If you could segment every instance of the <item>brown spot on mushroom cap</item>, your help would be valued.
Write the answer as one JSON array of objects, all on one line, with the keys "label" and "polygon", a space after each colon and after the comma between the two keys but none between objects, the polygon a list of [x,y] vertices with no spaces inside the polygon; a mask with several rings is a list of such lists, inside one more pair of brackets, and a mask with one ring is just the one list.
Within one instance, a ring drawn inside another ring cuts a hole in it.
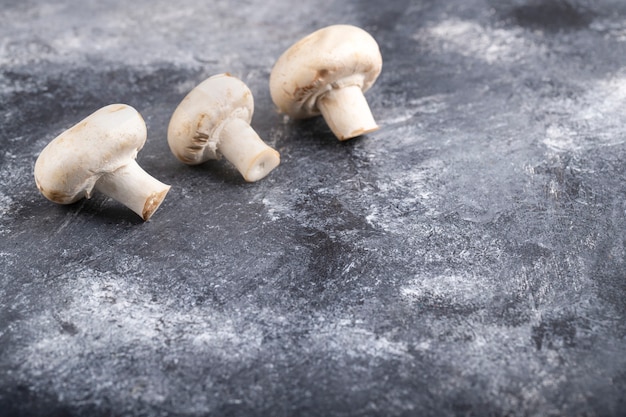
[{"label": "brown spot on mushroom cap", "polygon": [[118,105],[114,105],[110,106],[110,109],[109,109],[111,113],[123,110],[125,110],[127,106],[122,104]]},{"label": "brown spot on mushroom cap", "polygon": [[358,27],[347,25],[333,25],[321,29],[306,36],[286,50],[279,58],[273,68],[270,77],[270,90],[272,99],[281,111],[294,118],[304,118],[319,115],[316,103],[318,97],[330,89],[350,85],[358,85],[363,91],[367,91],[378,77],[382,68],[382,58],[378,45],[372,36]]},{"label": "brown spot on mushroom cap", "polygon": [[85,129],[88,125],[88,121],[83,120],[83,121],[79,123],[71,128],[70,129],[71,132],[76,133],[77,133]]},{"label": "brown spot on mushroom cap", "polygon": [[317,71],[316,80],[318,79],[321,80],[325,78],[329,73],[329,70],[328,70],[324,68]]},{"label": "brown spot on mushroom cap", "polygon": [[41,194],[51,201],[60,204],[70,204],[80,199],[75,196],[59,191],[55,190],[48,190],[41,186],[40,182],[36,179],[36,183],[37,187]]},{"label": "brown spot on mushroom cap", "polygon": [[73,196],[59,191],[53,190],[54,191],[46,192],[42,191],[43,194],[50,200],[57,203],[62,204],[70,204],[80,199]]}]

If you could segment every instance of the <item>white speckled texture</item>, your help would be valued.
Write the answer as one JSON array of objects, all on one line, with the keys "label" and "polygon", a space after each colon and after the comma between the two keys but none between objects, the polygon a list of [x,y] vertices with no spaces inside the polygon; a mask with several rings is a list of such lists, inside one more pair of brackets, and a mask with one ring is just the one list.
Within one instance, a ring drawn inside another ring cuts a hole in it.
[{"label": "white speckled texture", "polygon": [[[621,416],[626,408],[626,236],[626,4],[619,0],[330,1],[295,3],[286,1],[217,1],[53,2],[8,0],[0,10],[0,416],[198,416],[202,415],[349,416]],[[38,152],[56,135],[103,105],[120,102],[134,106],[145,117],[149,139],[139,156],[140,166],[173,188],[154,217],[145,224],[125,207],[100,195],[69,206],[54,205],[38,194],[32,172]],[[382,76],[366,96],[381,130],[345,143],[338,142],[321,118],[294,123],[275,111],[267,84],[273,61],[296,40],[322,26],[338,23],[356,24],[370,32],[379,42],[384,61]],[[165,133],[172,111],[188,91],[208,76],[227,71],[247,82],[256,99],[252,126],[281,156],[281,165],[262,181],[248,185],[226,161],[212,161],[193,168],[178,162],[168,149]]]}]

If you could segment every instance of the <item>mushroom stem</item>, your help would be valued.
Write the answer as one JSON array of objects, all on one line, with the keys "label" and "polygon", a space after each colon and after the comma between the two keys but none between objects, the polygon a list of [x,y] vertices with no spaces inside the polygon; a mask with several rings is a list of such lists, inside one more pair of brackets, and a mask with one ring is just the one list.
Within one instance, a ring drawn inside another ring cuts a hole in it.
[{"label": "mushroom stem", "polygon": [[339,140],[345,140],[377,130],[379,127],[376,123],[366,100],[361,89],[357,84],[338,88],[334,88],[321,96],[316,103],[325,120],[333,132]]},{"label": "mushroom stem", "polygon": [[243,120],[238,118],[231,118],[224,122],[223,127],[218,144],[218,150],[228,161],[232,163],[243,176],[246,181],[251,182],[257,181],[264,177],[276,167],[280,162],[280,157],[278,152],[264,143],[250,125]]},{"label": "mushroom stem", "polygon": [[120,202],[142,217],[144,221],[147,221],[160,205],[171,187],[157,180],[151,176],[138,165],[135,159],[131,162],[108,174],[103,175],[96,183],[94,188],[98,191]]}]

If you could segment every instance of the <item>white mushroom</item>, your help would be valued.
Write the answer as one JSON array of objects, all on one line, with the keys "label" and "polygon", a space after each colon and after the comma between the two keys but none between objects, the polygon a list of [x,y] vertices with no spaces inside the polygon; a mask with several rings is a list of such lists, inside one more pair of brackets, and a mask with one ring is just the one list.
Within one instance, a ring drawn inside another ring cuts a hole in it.
[{"label": "white mushroom", "polygon": [[286,50],[275,63],[270,76],[270,91],[273,100],[280,110],[295,119],[308,118],[322,114],[327,123],[338,139],[345,140],[379,129],[363,93],[369,89],[380,74],[382,66],[382,57],[377,43],[372,36],[362,29],[348,25],[333,25],[321,29],[305,37]]},{"label": "white mushroom", "polygon": [[278,152],[264,143],[250,125],[254,108],[252,93],[242,81],[228,74],[218,74],[207,79],[191,90],[178,106],[171,118],[168,129],[168,143],[173,154],[181,161],[190,165],[196,165],[211,159],[218,159],[223,156],[234,165],[246,181],[253,182],[263,178],[279,165],[280,157]]},{"label": "white mushroom", "polygon": [[98,110],[52,140],[43,150],[35,163],[34,174],[37,187],[44,196],[55,203],[69,204],[84,198],[90,198],[94,189],[125,205],[147,221],[160,205],[171,187],[157,180],[144,171],[137,163],[135,159],[139,150],[143,147],[147,137],[146,125],[142,117],[134,108],[124,104],[113,104]]}]

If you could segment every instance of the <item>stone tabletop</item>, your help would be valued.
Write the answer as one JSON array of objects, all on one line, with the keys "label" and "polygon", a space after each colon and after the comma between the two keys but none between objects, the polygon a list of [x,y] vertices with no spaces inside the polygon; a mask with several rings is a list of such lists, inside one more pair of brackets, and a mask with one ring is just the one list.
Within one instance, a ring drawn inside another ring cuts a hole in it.
[{"label": "stone tabletop", "polygon": [[[4,0],[0,9],[0,416],[620,416],[626,412],[626,4],[621,0],[364,0],[300,2],[281,0],[193,1],[139,0],[131,2]],[[70,205],[56,205],[39,194],[32,173],[37,156],[50,140],[97,109],[116,102],[134,106],[147,122],[148,140],[136,159],[147,172],[173,187],[159,209],[147,223],[119,203],[99,194]],[[319,28],[338,23],[360,26],[378,41],[384,61],[382,74],[366,96],[381,129],[350,141],[339,142],[321,118],[293,121],[278,112],[270,97],[268,82],[273,63],[290,44]],[[245,81],[256,99],[252,127],[282,155],[279,167],[257,183],[247,183],[224,159],[191,167],[181,163],[171,154],[166,139],[169,117],[186,93],[207,77],[227,71]]]}]

